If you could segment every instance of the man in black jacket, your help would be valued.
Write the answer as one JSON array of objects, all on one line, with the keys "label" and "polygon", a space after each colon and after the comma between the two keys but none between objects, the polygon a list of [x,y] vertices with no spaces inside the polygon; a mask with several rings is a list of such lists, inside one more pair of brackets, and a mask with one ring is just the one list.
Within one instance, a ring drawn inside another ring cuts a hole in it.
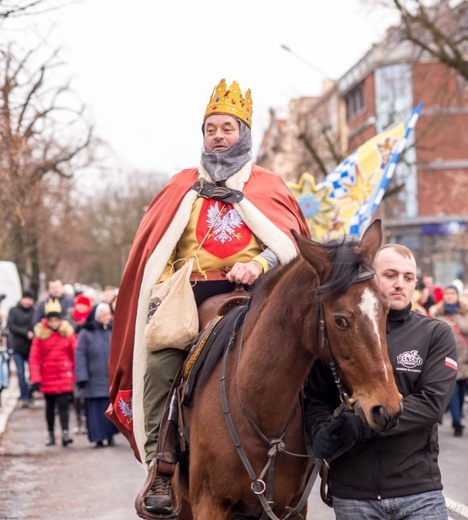
[{"label": "man in black jacket", "polygon": [[330,463],[329,487],[337,520],[370,518],[377,519],[422,517],[426,520],[448,519],[442,490],[441,475],[438,463],[438,423],[446,410],[455,383],[457,370],[455,341],[451,329],[447,324],[411,311],[411,302],[416,283],[416,262],[410,250],[398,244],[388,244],[379,250],[373,263],[382,292],[386,295],[390,310],[387,317],[387,342],[389,355],[398,388],[403,397],[403,410],[398,426],[384,433],[375,433],[353,413],[347,411],[331,421],[330,416],[339,403],[339,398],[330,369],[319,361],[314,365],[306,392],[307,396],[307,421],[313,436],[313,450],[316,456],[326,459]]},{"label": "man in black jacket", "polygon": [[20,399],[23,407],[28,407],[31,401],[31,395],[25,371],[29,356],[33,334],[33,320],[35,299],[33,293],[26,290],[22,293],[22,297],[16,306],[11,308],[8,315],[7,326],[9,333],[9,346],[13,351],[13,356],[17,369],[17,374],[20,391]]}]

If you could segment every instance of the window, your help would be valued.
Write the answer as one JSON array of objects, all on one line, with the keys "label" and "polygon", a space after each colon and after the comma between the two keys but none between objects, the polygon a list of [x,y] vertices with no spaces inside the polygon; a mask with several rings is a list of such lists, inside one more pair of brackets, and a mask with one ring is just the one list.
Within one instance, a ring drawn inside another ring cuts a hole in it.
[{"label": "window", "polygon": [[365,106],[364,91],[364,85],[362,82],[350,90],[345,97],[346,109],[346,116],[348,121],[350,120],[358,114],[363,110]]},{"label": "window", "polygon": [[[468,93],[468,80],[459,73],[458,72],[457,77],[458,91],[461,93]],[[463,61],[463,67],[465,71],[468,71],[468,61],[464,60],[466,61]]]}]

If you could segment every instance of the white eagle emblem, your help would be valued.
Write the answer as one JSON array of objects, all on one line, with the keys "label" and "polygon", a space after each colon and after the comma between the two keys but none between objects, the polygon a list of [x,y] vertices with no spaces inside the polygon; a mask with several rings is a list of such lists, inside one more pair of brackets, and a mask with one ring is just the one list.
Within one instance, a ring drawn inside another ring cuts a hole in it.
[{"label": "white eagle emblem", "polygon": [[232,209],[228,211],[223,215],[219,215],[220,209],[217,202],[207,210],[207,219],[208,227],[211,228],[211,233],[215,241],[219,241],[223,244],[233,240],[233,238],[240,238],[240,235],[235,233],[236,228],[240,228],[243,224],[243,221],[236,209]]},{"label": "white eagle emblem", "polygon": [[131,398],[127,404],[122,397],[120,397],[118,405],[121,412],[125,418],[129,419],[133,419],[133,415]]}]

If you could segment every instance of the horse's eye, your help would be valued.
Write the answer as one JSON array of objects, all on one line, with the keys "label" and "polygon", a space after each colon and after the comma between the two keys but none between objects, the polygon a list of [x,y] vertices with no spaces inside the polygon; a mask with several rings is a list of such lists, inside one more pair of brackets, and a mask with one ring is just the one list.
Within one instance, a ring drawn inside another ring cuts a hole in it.
[{"label": "horse's eye", "polygon": [[350,323],[346,317],[340,315],[336,315],[335,317],[334,315],[334,321],[337,326],[338,327],[342,329],[349,329],[350,327]]}]

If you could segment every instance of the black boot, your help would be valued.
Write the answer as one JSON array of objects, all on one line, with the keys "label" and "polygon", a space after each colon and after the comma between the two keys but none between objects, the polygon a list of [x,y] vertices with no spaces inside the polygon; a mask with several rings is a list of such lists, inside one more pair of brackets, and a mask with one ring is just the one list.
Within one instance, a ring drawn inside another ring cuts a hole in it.
[{"label": "black boot", "polygon": [[45,444],[45,446],[51,446],[55,445],[55,437],[53,432],[49,432],[48,438]]},{"label": "black boot", "polygon": [[62,436],[62,446],[66,447],[69,444],[73,443],[73,439],[70,438],[68,434],[68,430],[64,430]]},{"label": "black boot", "polygon": [[171,514],[173,510],[173,498],[171,486],[170,477],[163,475],[158,475],[155,479],[154,483],[144,500],[144,507],[150,512],[158,514],[167,515]]},{"label": "black boot", "polygon": [[464,426],[459,423],[454,423],[453,428],[454,426],[454,435],[455,437],[459,437],[463,436],[463,432]]}]

